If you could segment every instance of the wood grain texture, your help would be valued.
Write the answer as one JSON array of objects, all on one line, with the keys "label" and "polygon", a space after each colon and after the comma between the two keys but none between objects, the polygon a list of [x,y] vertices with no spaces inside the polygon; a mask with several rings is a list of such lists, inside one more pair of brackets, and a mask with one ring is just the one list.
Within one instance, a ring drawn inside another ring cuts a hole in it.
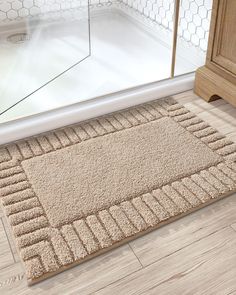
[{"label": "wood grain texture", "polygon": [[236,231],[236,223],[232,224],[231,223],[231,227]]},{"label": "wood grain texture", "polygon": [[211,70],[206,66],[203,66],[196,71],[194,90],[195,93],[200,96],[207,101],[212,101],[219,98],[222,98],[226,100],[232,104],[232,105],[236,106],[236,88],[235,84],[227,80],[220,75],[216,73]]},{"label": "wood grain texture", "polygon": [[19,285],[23,285],[25,286],[23,289],[22,287],[22,292],[21,294],[27,294],[28,290],[26,286],[25,274],[24,269],[21,263],[20,262],[16,262],[16,263],[10,265],[1,270],[0,275],[0,294],[17,294],[16,292],[19,292],[18,294],[20,294],[19,289],[18,287]]},{"label": "wood grain texture", "polygon": [[9,243],[4,226],[2,219],[1,217],[0,219],[0,257],[0,270],[15,262],[14,261],[14,260]]},{"label": "wood grain texture", "polygon": [[[179,295],[186,294],[206,294],[223,295],[236,294],[235,272],[236,268],[235,246],[236,240],[236,194],[211,205],[164,227],[135,240],[132,244],[124,246],[82,264],[32,287],[27,286],[24,270],[16,254],[16,261],[0,271],[0,294],[6,295],[10,294],[38,294],[42,295],[61,294],[104,294],[113,294],[117,290],[122,290],[119,294],[128,294],[132,292],[136,294],[156,294],[160,295],[171,294]],[[236,109],[223,100],[208,103],[189,91],[173,96],[177,101],[196,114],[236,142]],[[10,240],[10,233],[6,230]],[[207,281],[206,274],[210,275]],[[147,282],[142,279],[147,277]]]},{"label": "wood grain texture", "polygon": [[235,290],[236,285],[235,281],[236,271],[235,265],[236,257],[236,233],[232,228],[228,227],[211,234],[199,240],[185,248],[179,250],[141,270],[98,291],[94,294],[100,295],[113,294],[140,295],[146,294],[150,295],[161,294],[185,294],[204,295],[227,294]]},{"label": "wood grain texture", "polygon": [[16,245],[13,238],[13,234],[11,230],[8,222],[6,217],[4,216],[2,219],[3,227],[4,225],[5,232],[7,236],[9,248],[10,248],[13,258],[14,262],[19,262],[20,260],[19,256],[18,255]]},{"label": "wood grain texture", "polygon": [[233,141],[236,142],[236,132],[231,132],[233,133],[228,134],[228,138]]},{"label": "wood grain texture", "polygon": [[92,292],[128,275],[133,272],[142,268],[138,260],[128,245],[126,245],[95,258],[68,271],[61,273],[53,278],[48,279],[31,287],[27,286],[26,278],[21,264],[17,263],[14,268],[8,269],[3,272],[3,278],[0,274],[0,294],[20,294],[25,295],[32,294],[55,294],[59,295],[70,294],[90,294]]},{"label": "wood grain texture", "polygon": [[[222,0],[224,1],[219,1],[218,10],[215,39],[214,39],[212,60],[223,68],[232,73],[232,74],[236,74],[236,58],[235,54],[236,50],[236,28],[235,24],[236,14],[236,9],[235,0]],[[231,82],[235,83],[235,78]]]},{"label": "wood grain texture", "polygon": [[236,20],[236,1],[232,0],[214,0],[211,21],[210,33],[209,36],[206,63],[204,67],[199,68],[196,73],[195,88],[195,92],[207,101],[215,100],[218,95],[236,106],[236,33],[235,18]]},{"label": "wood grain texture", "polygon": [[219,202],[183,218],[160,229],[131,242],[129,243],[143,266],[146,266],[169,255],[174,252],[178,251],[197,241],[220,229],[231,225],[236,219],[235,215],[236,213],[236,194],[220,202]]}]

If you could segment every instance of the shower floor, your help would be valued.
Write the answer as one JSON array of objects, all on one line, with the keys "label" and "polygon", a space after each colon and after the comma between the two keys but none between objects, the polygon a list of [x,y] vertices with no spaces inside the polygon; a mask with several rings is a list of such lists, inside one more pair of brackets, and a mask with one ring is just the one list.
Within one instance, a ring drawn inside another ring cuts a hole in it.
[{"label": "shower floor", "polygon": [[[91,55],[79,64],[71,69],[12,108],[0,116],[0,123],[46,111],[114,92],[155,81],[164,79],[170,77],[171,53],[170,46],[160,41],[131,19],[119,13],[109,12],[111,13],[97,14],[91,18]],[[177,69],[176,74],[180,74],[190,72],[195,69],[195,65],[180,56],[177,56]],[[4,84],[5,90],[10,89],[15,92],[14,100],[12,100],[12,104],[24,97],[25,91],[21,93],[17,87],[14,87],[15,82],[10,75]],[[31,52],[24,52],[25,56],[29,55],[33,51],[36,56],[44,44],[38,44],[44,40],[40,40],[24,48]],[[66,40],[63,42],[71,42],[73,50],[81,46],[75,42],[73,35],[78,33],[72,25],[69,30],[71,40]],[[49,68],[56,64],[60,61],[58,56],[55,56],[48,61],[41,60],[41,62],[47,62]],[[5,95],[1,95],[1,101],[0,110],[3,105],[11,104],[6,90]],[[24,79],[29,86],[32,80],[32,73],[27,73],[27,68],[24,68]],[[0,54],[0,64],[7,64],[9,56]],[[78,60],[83,58],[82,49],[78,54]],[[22,77],[19,70],[19,77],[14,77],[20,82]],[[43,76],[46,73],[36,72],[35,75]],[[60,41],[60,30],[55,36]],[[64,56],[70,55],[71,51],[65,52]],[[58,46],[57,41],[54,46]],[[66,46],[64,50],[69,50]],[[0,90],[4,93],[4,88]],[[54,48],[51,48],[52,53]]]}]

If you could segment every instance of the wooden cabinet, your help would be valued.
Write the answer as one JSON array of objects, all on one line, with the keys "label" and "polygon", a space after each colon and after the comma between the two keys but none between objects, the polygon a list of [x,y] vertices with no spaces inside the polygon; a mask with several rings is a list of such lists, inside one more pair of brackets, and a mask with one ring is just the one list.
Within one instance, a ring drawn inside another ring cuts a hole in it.
[{"label": "wooden cabinet", "polygon": [[194,90],[196,94],[208,101],[214,100],[220,97],[226,100],[235,106],[236,106],[236,0],[213,0],[213,7],[210,32],[209,37],[206,64],[197,70],[196,74]]}]

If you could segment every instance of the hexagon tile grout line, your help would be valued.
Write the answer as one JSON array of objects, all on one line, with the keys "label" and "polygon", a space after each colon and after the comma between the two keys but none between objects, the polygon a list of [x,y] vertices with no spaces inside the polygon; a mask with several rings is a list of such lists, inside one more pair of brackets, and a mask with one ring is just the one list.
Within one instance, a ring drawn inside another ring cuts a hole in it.
[{"label": "hexagon tile grout line", "polygon": [[[42,16],[45,18],[49,17],[57,18],[63,16],[64,13],[69,11],[69,16],[73,16],[77,9],[80,9],[87,6],[87,0],[9,0],[0,2],[0,25],[9,22],[22,20],[24,18]],[[179,27],[179,37],[190,43],[201,50],[206,51],[207,47],[207,42],[209,31],[209,26],[212,4],[212,0],[181,0]],[[174,0],[91,0],[90,2],[91,8],[100,9],[113,6],[117,9],[121,9],[124,13],[132,15],[135,13],[140,14],[144,18],[169,31],[171,31],[173,26],[173,22]]]}]

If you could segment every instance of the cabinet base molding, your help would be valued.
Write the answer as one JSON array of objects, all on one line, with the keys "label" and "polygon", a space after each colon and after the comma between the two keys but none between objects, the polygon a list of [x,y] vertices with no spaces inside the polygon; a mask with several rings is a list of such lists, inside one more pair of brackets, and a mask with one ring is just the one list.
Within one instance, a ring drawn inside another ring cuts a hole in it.
[{"label": "cabinet base molding", "polygon": [[209,102],[215,100],[219,98],[223,98],[236,107],[236,85],[228,81],[222,77],[212,71],[205,66],[199,68],[196,72],[194,90],[195,93],[204,99]]}]

